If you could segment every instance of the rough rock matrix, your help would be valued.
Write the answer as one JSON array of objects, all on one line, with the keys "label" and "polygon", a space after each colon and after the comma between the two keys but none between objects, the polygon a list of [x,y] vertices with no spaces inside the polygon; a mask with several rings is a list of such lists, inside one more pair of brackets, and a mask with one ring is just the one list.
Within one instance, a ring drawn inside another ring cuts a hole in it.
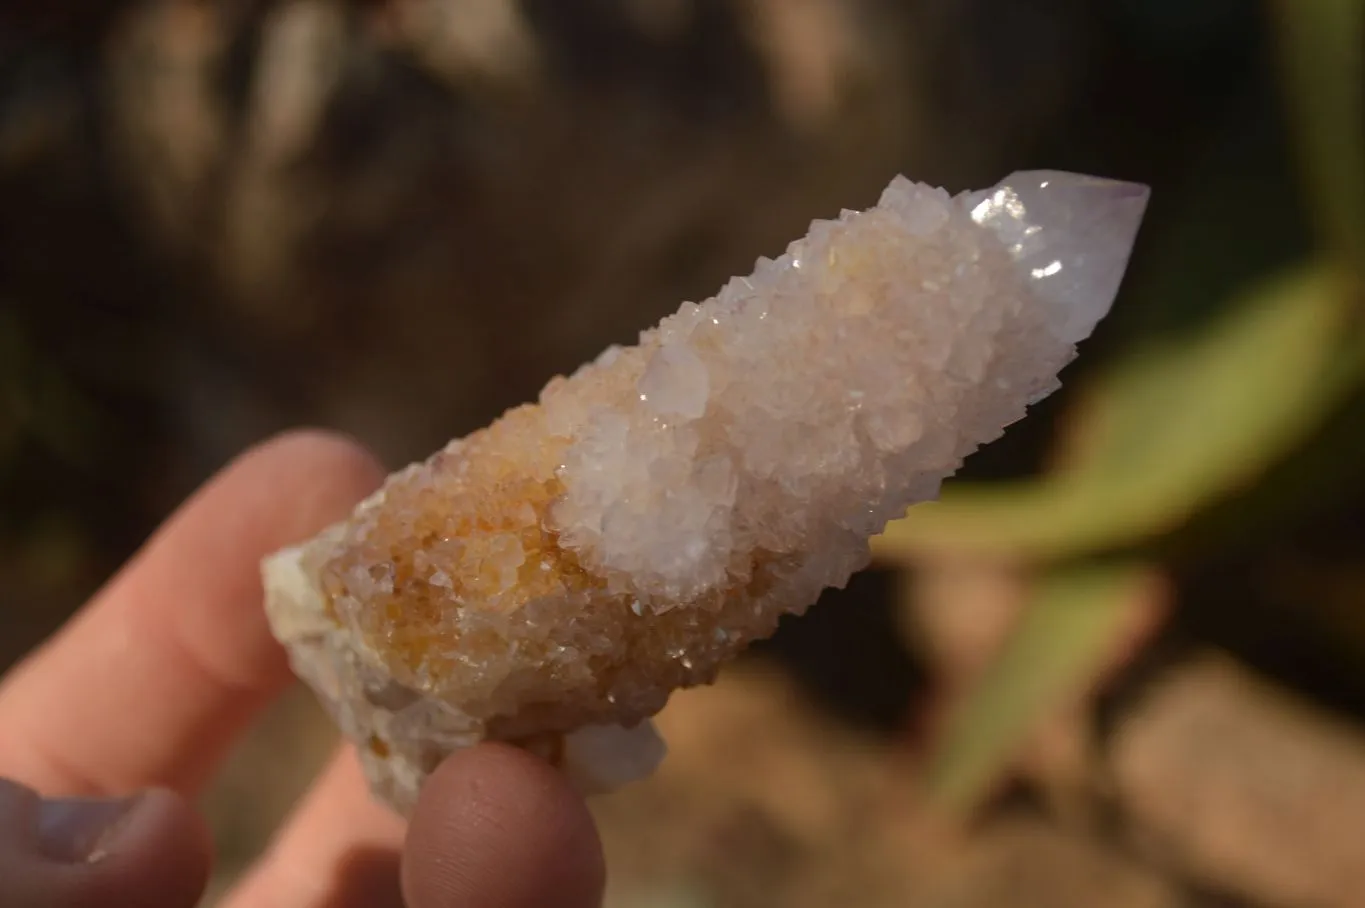
[{"label": "rough rock matrix", "polygon": [[344,733],[357,743],[375,792],[405,812],[426,775],[449,751],[489,738],[514,741],[555,759],[586,791],[608,789],[651,772],[664,752],[648,721],[675,688],[709,682],[722,663],[867,564],[869,539],[914,503],[930,499],[967,457],[1058,386],[1057,375],[1108,308],[1119,286],[1148,196],[1138,185],[1054,172],[1017,173],[991,189],[956,196],[897,177],[874,208],[814,223],[809,234],[702,304],[688,303],[630,347],[613,347],[570,377],[553,379],[533,403],[394,475],[346,521],[265,561],[266,609],[300,676],[317,691]]}]

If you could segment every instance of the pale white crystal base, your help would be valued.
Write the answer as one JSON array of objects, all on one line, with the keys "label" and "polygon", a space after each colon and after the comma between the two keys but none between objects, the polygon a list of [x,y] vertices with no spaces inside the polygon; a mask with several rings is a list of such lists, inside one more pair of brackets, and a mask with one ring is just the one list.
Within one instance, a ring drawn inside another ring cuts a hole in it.
[{"label": "pale white crystal base", "polygon": [[629,729],[618,726],[591,726],[579,729],[565,737],[561,765],[574,784],[585,794],[605,793],[652,775],[666,755],[666,746],[652,723],[647,720]]}]

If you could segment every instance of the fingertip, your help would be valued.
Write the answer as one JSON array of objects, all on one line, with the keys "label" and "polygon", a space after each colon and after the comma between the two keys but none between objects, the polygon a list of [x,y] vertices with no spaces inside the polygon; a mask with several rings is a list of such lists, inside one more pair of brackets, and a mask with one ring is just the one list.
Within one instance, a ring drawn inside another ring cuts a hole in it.
[{"label": "fingertip", "polygon": [[352,470],[367,475],[380,469],[376,458],[353,436],[336,430],[317,427],[299,427],[286,430],[263,440],[248,448],[237,459],[243,460],[283,456],[290,457],[300,456],[316,464],[328,463],[342,467],[344,472]]},{"label": "fingertip", "polygon": [[412,908],[519,908],[523,907],[592,908],[600,904],[606,877],[600,839],[586,804],[561,773],[527,752],[507,745],[487,744],[460,751],[445,761],[427,781],[412,818],[402,868],[403,893]]},{"label": "fingertip", "polygon": [[258,443],[241,453],[224,472],[225,478],[245,472],[252,475],[265,474],[274,478],[282,476],[297,479],[311,495],[319,499],[318,515],[303,514],[308,523],[327,522],[339,516],[338,503],[343,511],[375,489],[385,477],[384,467],[372,453],[353,437],[333,430],[317,428],[298,428],[283,432]]},{"label": "fingertip", "polygon": [[115,905],[131,908],[187,908],[197,903],[207,883],[211,850],[206,826],[183,797],[168,790],[151,790],[123,803],[115,799],[61,799],[42,801],[32,792],[8,805],[22,835],[0,841],[0,878],[7,881],[4,904],[20,906],[60,905],[64,908],[94,908]]},{"label": "fingertip", "polygon": [[154,789],[143,793],[125,819],[97,842],[85,861],[95,887],[102,892],[127,893],[122,899],[101,904],[139,905],[138,898],[146,899],[146,904],[161,906],[194,905],[207,885],[212,850],[208,827],[183,796],[166,789]]}]

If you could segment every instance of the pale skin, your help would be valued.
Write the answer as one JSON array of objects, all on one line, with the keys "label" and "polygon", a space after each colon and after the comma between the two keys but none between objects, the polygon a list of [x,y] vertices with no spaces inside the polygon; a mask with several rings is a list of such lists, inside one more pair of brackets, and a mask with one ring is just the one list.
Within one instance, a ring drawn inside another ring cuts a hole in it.
[{"label": "pale skin", "polygon": [[[284,653],[271,637],[262,610],[258,562],[264,554],[305,538],[344,515],[383,479],[379,464],[351,441],[325,433],[296,431],[246,452],[181,507],[126,566],[59,632],[0,682],[0,901],[8,908],[189,908],[198,902],[209,872],[211,847],[204,822],[190,805],[251,719],[292,682]],[[222,902],[223,908],[521,908],[586,908],[599,904],[605,874],[599,841],[586,806],[554,769],[519,750],[487,744],[452,756],[430,779],[409,825],[370,798],[350,747],[340,748],[260,859]]]}]

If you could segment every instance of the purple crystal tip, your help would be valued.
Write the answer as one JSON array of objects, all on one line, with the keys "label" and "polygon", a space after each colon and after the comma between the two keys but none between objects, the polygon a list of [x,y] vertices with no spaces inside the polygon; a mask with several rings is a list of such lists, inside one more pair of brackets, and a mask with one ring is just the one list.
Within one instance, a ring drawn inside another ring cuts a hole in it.
[{"label": "purple crystal tip", "polygon": [[1109,310],[1121,284],[1150,195],[1150,188],[1141,184],[1056,171],[1032,171],[1013,174],[994,187],[964,196],[975,221],[994,230],[1032,281],[1038,298],[1057,307],[1057,334],[1072,344],[1086,338]]}]

